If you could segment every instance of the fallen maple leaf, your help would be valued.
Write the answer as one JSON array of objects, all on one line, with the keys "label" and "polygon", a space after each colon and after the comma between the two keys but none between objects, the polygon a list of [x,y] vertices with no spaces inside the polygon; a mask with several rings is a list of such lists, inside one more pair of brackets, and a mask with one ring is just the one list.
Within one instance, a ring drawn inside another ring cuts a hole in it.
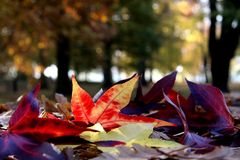
[{"label": "fallen maple leaf", "polygon": [[6,158],[11,155],[12,155],[19,160],[57,160],[55,159],[61,160],[65,160],[64,155],[63,155],[55,148],[51,144],[46,142],[40,143],[26,137],[15,134],[12,134],[0,133],[0,149],[1,147],[0,154],[0,158]]},{"label": "fallen maple leaf", "polygon": [[[152,118],[162,119],[171,122],[175,124],[179,127],[182,127],[182,122],[177,111],[170,103],[166,103],[166,101],[162,101],[161,103],[161,107],[157,108],[153,113],[148,114],[148,117],[154,117]],[[186,111],[185,110],[184,106],[189,106],[190,104],[191,103],[187,100],[177,92],[173,90],[171,90],[167,93],[169,94],[166,94],[173,103],[176,104],[180,103],[182,105],[179,107],[183,107],[183,111]],[[188,123],[189,127],[190,126],[192,125]],[[185,116],[187,114],[184,112]],[[178,130],[179,130],[179,128],[175,128]],[[187,122],[189,122],[188,120]]]},{"label": "fallen maple leaf", "polygon": [[189,131],[189,127],[188,126],[186,117],[183,111],[180,106],[181,106],[179,99],[178,101],[178,105],[176,105],[164,92],[164,96],[165,100],[175,108],[182,122],[184,129],[184,133],[181,143],[182,141],[182,144],[197,148],[206,148],[210,150],[214,148],[213,145],[212,145],[209,143],[213,141],[212,140],[208,138],[204,137],[201,136]]},{"label": "fallen maple leaf", "polygon": [[113,86],[100,96],[94,104],[94,102],[89,94],[79,86],[74,76],[72,77],[72,81],[73,87],[71,104],[74,117],[76,122],[85,123],[86,125],[90,125],[100,123],[105,129],[109,130],[116,127],[120,126],[125,123],[134,122],[140,122],[151,123],[156,122],[158,126],[174,126],[174,124],[164,121],[146,117],[144,116],[131,116],[120,113],[120,110],[128,104],[131,97],[132,91],[137,80],[138,80],[138,76],[134,75],[132,78],[126,81],[122,81],[122,83],[118,83]]},{"label": "fallen maple leaf", "polygon": [[70,120],[72,118],[71,109],[71,104],[68,102],[66,97],[65,97],[61,94],[55,93],[55,96],[56,102],[50,100],[43,95],[41,96],[41,100],[40,102],[44,109],[44,113],[45,113],[49,115],[47,116],[44,114],[43,116],[44,118],[44,116],[49,118],[49,116],[52,117],[50,114],[54,114],[61,118],[66,120]]},{"label": "fallen maple leaf", "polygon": [[69,122],[58,119],[39,118],[40,109],[36,96],[40,89],[40,85],[37,85],[35,89],[22,98],[16,110],[12,115],[9,121],[9,125],[7,129],[0,131],[0,149],[1,147],[0,156],[2,159],[10,155],[14,155],[19,159],[35,159],[42,160],[59,159],[63,159],[64,157],[55,151],[49,143],[43,143],[41,142],[50,138],[58,137],[63,136],[77,136],[82,132],[90,129],[83,128],[75,125]]},{"label": "fallen maple leaf", "polygon": [[36,138],[36,140],[43,141],[48,139],[51,138],[63,136],[75,136],[79,135],[82,131],[89,130],[85,128],[87,127],[80,127],[73,124],[67,121],[64,121],[59,119],[39,118],[40,110],[38,102],[39,101],[35,98],[40,88],[39,84],[35,89],[26,96],[23,97],[16,110],[11,117],[9,123],[8,130],[11,134],[12,133],[23,135],[27,135]]},{"label": "fallen maple leaf", "polygon": [[[233,118],[228,108],[223,95],[221,91],[215,87],[208,85],[202,84],[198,84],[188,81],[187,82],[190,89],[190,96],[186,99],[174,90],[170,90],[167,95],[175,105],[176,104],[180,103],[180,106],[186,116],[187,121],[188,125],[191,130],[199,131],[203,132],[210,131],[214,134],[229,134],[233,133],[234,129],[234,123]],[[154,113],[148,115],[148,116],[165,120],[176,124],[179,126],[181,126],[179,119],[179,117],[174,110],[167,102],[163,105],[157,109],[156,109]]]},{"label": "fallen maple leaf", "polygon": [[[163,93],[164,92],[167,93],[171,90],[174,85],[177,73],[177,71],[175,71],[170,74],[164,77],[154,84],[153,86],[148,93],[143,96],[143,101],[146,103],[158,102],[162,100],[164,98]],[[162,92],[160,91],[164,91]]]},{"label": "fallen maple leaf", "polygon": [[[228,108],[223,95],[221,91],[217,88],[213,86],[204,84],[198,84],[188,81],[187,82],[191,92],[190,98],[194,101],[194,105],[191,105],[185,106],[186,113],[187,117],[193,127],[197,128],[201,127],[205,127],[212,131],[222,133],[232,133],[234,129],[234,123],[233,118]],[[200,107],[204,110],[200,112],[196,111],[196,106]]]},{"label": "fallen maple leaf", "polygon": [[[115,145],[107,145],[112,147],[105,147],[98,141],[102,142],[106,142],[104,144],[112,143],[112,141],[116,143],[113,144],[122,145],[132,146],[132,144],[138,144],[147,146],[152,147],[176,147],[181,146],[180,144],[173,141],[165,140],[154,138],[149,138],[153,131],[154,125],[155,124],[149,123],[133,123],[121,126],[121,127],[110,130],[112,131],[106,132],[99,123],[91,127],[92,129],[100,131],[98,132],[84,132],[81,134],[81,138],[83,138],[91,142],[98,142],[96,143],[101,145],[97,147],[102,151],[113,152],[117,150],[112,146],[117,146]],[[120,142],[125,142],[123,143],[118,143]],[[138,132],[133,132],[136,131]]]},{"label": "fallen maple leaf", "polygon": [[122,109],[121,112],[122,113],[130,115],[139,115],[143,113],[148,113],[152,110],[156,109],[161,108],[161,105],[158,103],[164,98],[163,95],[163,90],[166,94],[167,93],[171,90],[174,85],[177,73],[176,71],[175,71],[170,74],[164,77],[154,84],[152,88],[149,91],[149,92],[144,95],[143,95],[140,80],[139,83],[137,91],[137,94],[134,100],[130,102],[127,106]]}]

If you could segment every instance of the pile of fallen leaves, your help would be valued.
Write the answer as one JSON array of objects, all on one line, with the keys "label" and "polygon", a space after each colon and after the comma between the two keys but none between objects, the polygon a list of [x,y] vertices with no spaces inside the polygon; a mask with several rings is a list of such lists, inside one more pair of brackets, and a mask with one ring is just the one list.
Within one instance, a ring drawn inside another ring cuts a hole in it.
[{"label": "pile of fallen leaves", "polygon": [[119,159],[238,159],[238,152],[237,148],[240,144],[239,117],[236,113],[232,115],[221,91],[213,86],[186,81],[190,90],[190,94],[187,99],[173,89],[177,73],[176,71],[163,78],[153,85],[149,92],[143,95],[141,84],[138,75],[134,75],[130,78],[119,82],[114,85],[106,91],[100,90],[93,98],[83,89],[78,84],[74,76],[72,80],[73,89],[70,103],[67,98],[60,94],[55,95],[56,101],[50,100],[44,96],[37,97],[41,85],[38,85],[29,93],[21,98],[17,104],[0,104],[0,159],[47,160],[93,159],[97,160],[104,159],[114,160]]}]

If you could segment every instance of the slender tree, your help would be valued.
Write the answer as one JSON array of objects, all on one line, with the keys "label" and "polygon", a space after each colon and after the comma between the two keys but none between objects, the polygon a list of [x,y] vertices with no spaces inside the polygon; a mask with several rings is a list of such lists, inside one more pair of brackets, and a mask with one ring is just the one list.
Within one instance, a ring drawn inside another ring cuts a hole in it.
[{"label": "slender tree", "polygon": [[122,10],[122,22],[120,25],[120,29],[119,35],[120,41],[120,47],[129,54],[129,56],[133,57],[134,61],[133,62],[133,66],[137,69],[138,73],[142,75],[142,81],[143,85],[147,84],[145,77],[145,72],[148,67],[148,63],[151,59],[152,55],[155,51],[159,49],[160,41],[160,36],[156,28],[158,23],[157,16],[152,7],[154,1],[150,0],[140,0],[142,1],[134,0],[129,1],[127,0],[121,0]]},{"label": "slender tree", "polygon": [[[209,51],[211,62],[212,84],[220,89],[224,92],[229,92],[228,83],[229,75],[229,71],[230,61],[233,57],[239,41],[240,27],[238,24],[240,19],[237,19],[237,13],[240,8],[240,2],[236,0],[226,0],[221,4],[216,4],[221,2],[214,0],[210,0],[211,18],[211,24],[209,32]],[[217,19],[221,24],[220,35],[217,35]],[[223,8],[222,11],[217,9],[217,5],[222,5]]]}]

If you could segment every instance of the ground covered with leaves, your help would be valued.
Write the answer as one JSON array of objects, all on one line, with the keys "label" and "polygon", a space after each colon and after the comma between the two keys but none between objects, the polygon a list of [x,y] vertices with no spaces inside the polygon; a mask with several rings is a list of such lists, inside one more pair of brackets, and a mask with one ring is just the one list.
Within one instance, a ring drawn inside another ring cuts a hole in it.
[{"label": "ground covered with leaves", "polygon": [[50,100],[43,95],[39,96],[40,85],[39,84],[30,92],[22,97],[15,103],[0,104],[0,159],[37,160],[50,160],[93,159],[97,160],[106,159],[111,160],[124,159],[220,159],[231,160],[239,158],[240,154],[238,147],[240,146],[239,115],[239,108],[229,106],[222,92],[213,86],[186,81],[190,91],[190,95],[186,98],[173,89],[177,73],[178,72],[174,72],[161,79],[145,94],[143,94],[141,84],[137,73],[128,79],[118,82],[106,91],[100,90],[93,98],[83,89],[78,84],[74,76],[72,82],[73,87],[71,100],[70,103],[64,95],[58,94],[55,95],[55,100]]}]

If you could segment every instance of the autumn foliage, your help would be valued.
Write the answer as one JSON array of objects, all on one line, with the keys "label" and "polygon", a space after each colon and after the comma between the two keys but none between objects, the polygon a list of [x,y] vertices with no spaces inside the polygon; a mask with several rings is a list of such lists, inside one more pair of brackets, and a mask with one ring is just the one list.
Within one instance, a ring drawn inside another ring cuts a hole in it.
[{"label": "autumn foliage", "polygon": [[[82,132],[87,131],[91,133],[98,131],[88,128],[94,125],[99,124],[108,132],[130,123],[150,123],[155,125],[155,131],[160,130],[169,135],[172,139],[185,145],[197,148],[206,148],[206,150],[210,150],[214,148],[214,143],[219,139],[214,139],[209,136],[202,136],[205,134],[224,137],[239,133],[235,128],[234,119],[231,114],[226,103],[223,95],[219,89],[209,85],[198,84],[188,81],[187,82],[191,93],[187,99],[172,89],[176,78],[177,72],[173,72],[155,83],[148,93],[143,95],[140,82],[138,85],[136,95],[133,94],[134,90],[139,78],[137,73],[130,78],[117,83],[107,90],[99,93],[92,99],[90,95],[83,89],[78,84],[74,76],[72,78],[72,87],[71,110],[73,117],[69,119],[59,117],[53,113],[47,113],[40,108],[39,102],[37,95],[40,89],[40,85],[38,85],[29,93],[23,97],[19,103],[17,108],[10,118],[8,127],[0,129],[0,145],[1,149],[0,154],[1,158],[13,155],[18,159],[67,159],[61,152],[56,150],[52,146],[47,140],[60,137],[70,136],[79,137]],[[124,145],[125,142],[109,140],[95,142],[95,144],[109,146]],[[171,137],[176,133],[182,132],[183,130],[185,134],[175,137]],[[42,116],[44,112],[49,116]]]}]

